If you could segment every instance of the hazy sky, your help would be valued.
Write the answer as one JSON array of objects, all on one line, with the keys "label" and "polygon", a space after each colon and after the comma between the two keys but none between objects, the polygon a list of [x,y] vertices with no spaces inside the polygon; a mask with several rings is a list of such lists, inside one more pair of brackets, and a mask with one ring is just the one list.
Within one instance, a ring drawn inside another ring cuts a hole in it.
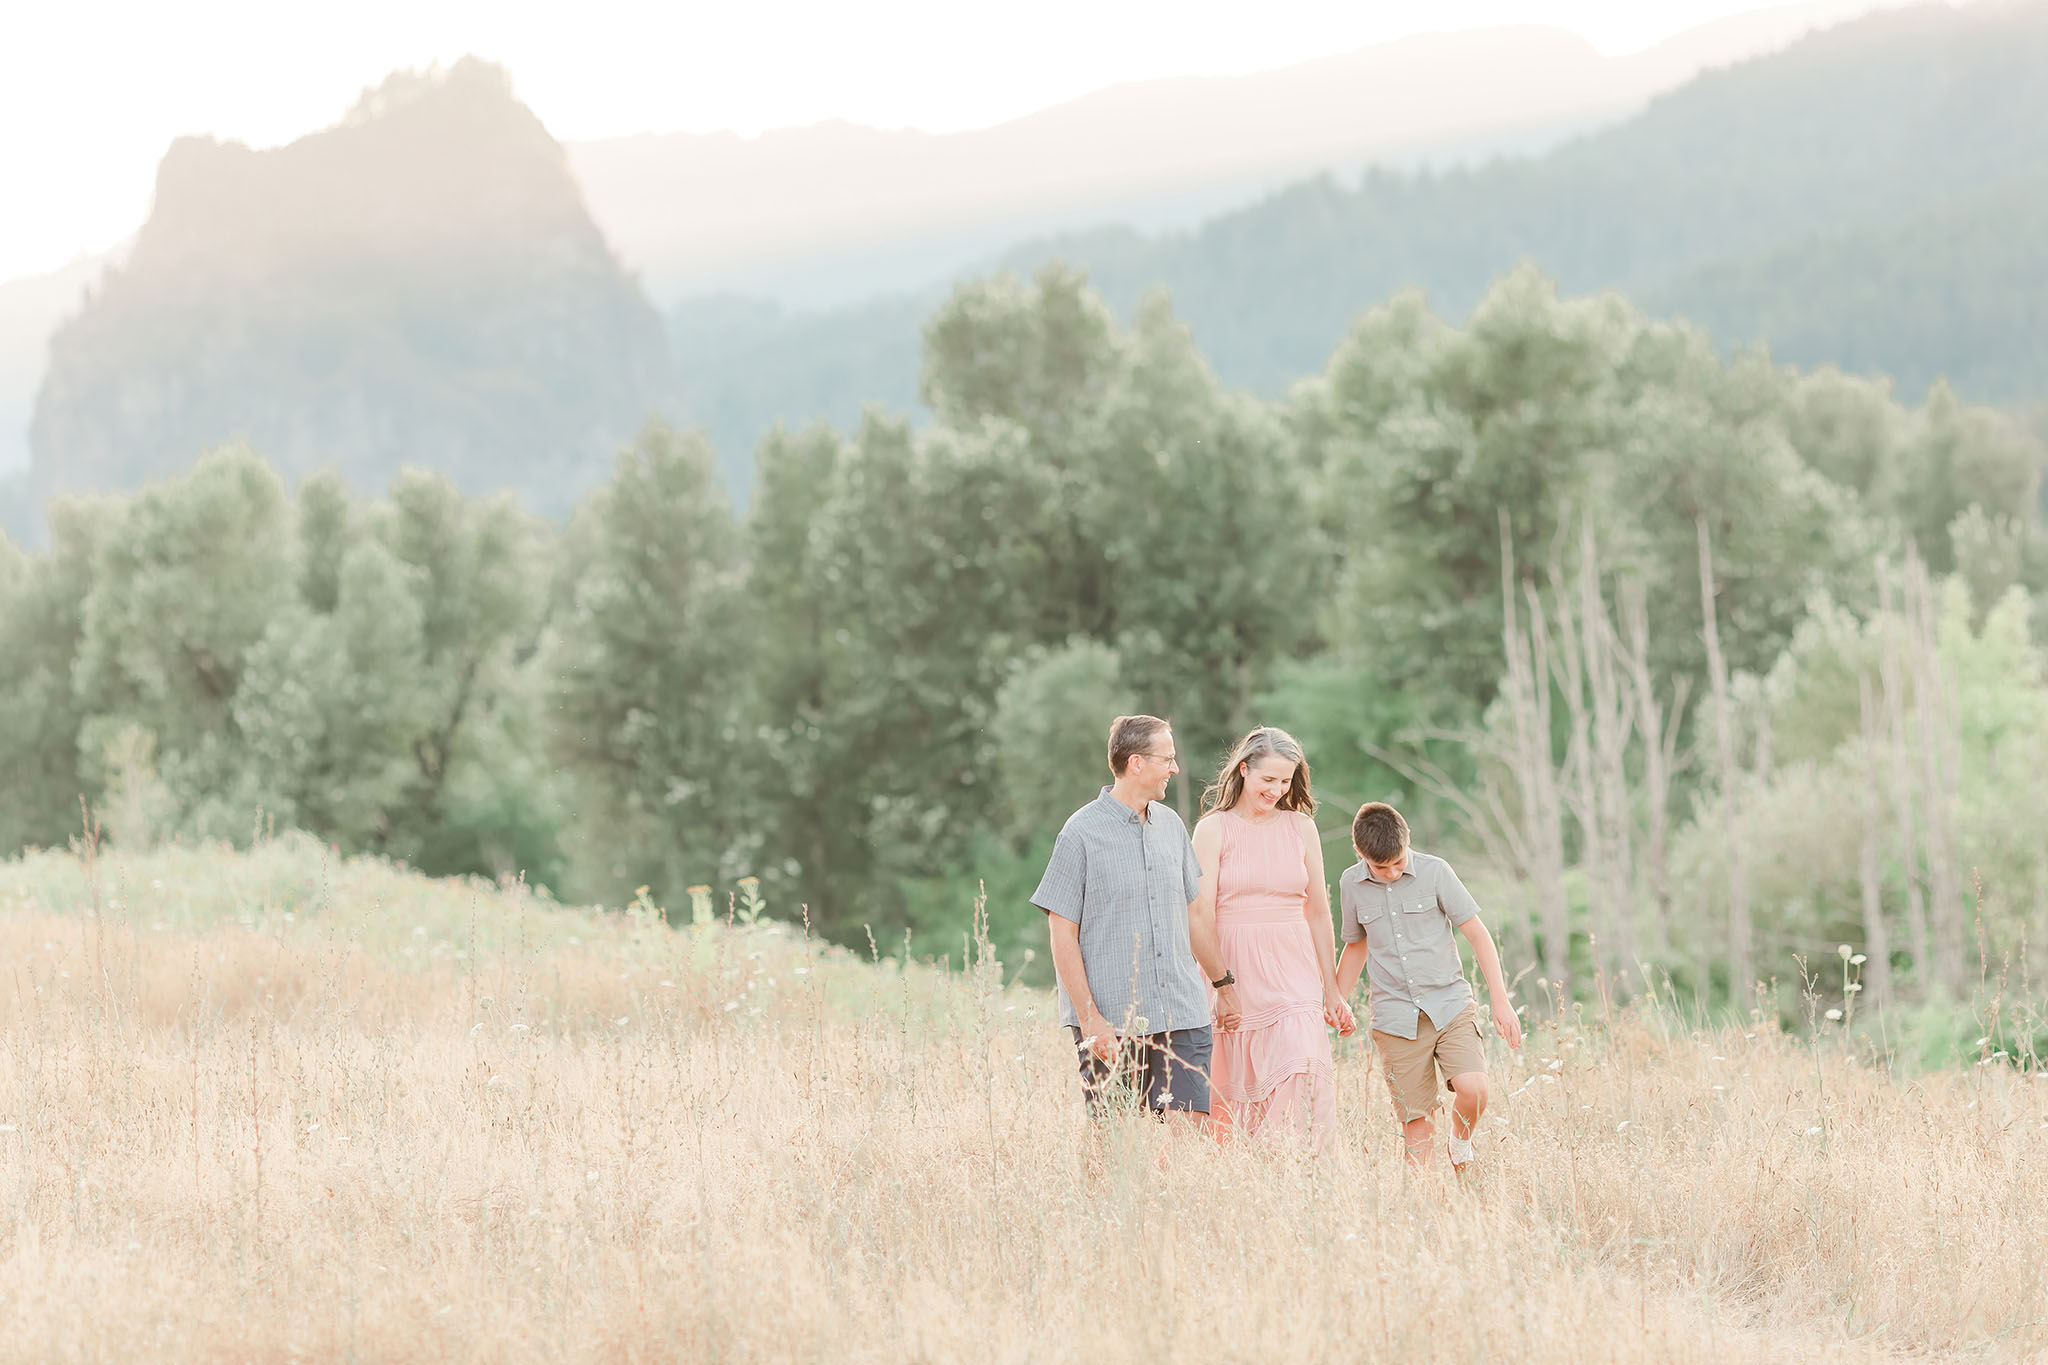
[{"label": "hazy sky", "polygon": [[1236,74],[1328,55],[1423,31],[1533,22],[1571,29],[1610,54],[1636,50],[1698,23],[1764,6],[1745,0],[981,0],[727,0],[719,4],[517,0],[190,0],[74,1],[11,6],[0,64],[0,175],[8,207],[0,217],[0,279],[52,268],[124,238],[144,218],[156,163],[173,136],[199,132],[271,146],[330,123],[388,71],[476,54],[507,65],[519,92],[558,138],[575,139],[643,131],[735,129],[744,133],[831,118],[941,132],[984,126],[1121,81],[1181,74]]}]

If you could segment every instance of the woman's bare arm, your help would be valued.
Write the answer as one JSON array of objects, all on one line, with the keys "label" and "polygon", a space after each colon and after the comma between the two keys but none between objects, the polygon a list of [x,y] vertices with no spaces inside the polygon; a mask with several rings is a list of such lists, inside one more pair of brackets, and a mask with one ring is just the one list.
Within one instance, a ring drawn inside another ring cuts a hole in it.
[{"label": "woman's bare arm", "polygon": [[1305,813],[1295,812],[1304,846],[1308,885],[1304,914],[1314,944],[1323,985],[1325,1019],[1329,1025],[1348,1035],[1355,1026],[1355,1019],[1336,982],[1334,936],[1330,913],[1321,838],[1312,816]]}]

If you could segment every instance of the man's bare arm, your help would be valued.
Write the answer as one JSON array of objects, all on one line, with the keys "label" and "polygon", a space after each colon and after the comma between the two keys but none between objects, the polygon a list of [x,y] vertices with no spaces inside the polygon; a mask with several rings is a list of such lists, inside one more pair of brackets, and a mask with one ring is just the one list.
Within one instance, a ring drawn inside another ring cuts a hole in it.
[{"label": "man's bare arm", "polygon": [[1092,996],[1079,943],[1079,924],[1060,915],[1045,912],[1049,927],[1051,951],[1056,977],[1073,1005],[1080,1029],[1091,1050],[1100,1058],[1106,1059],[1112,1054],[1115,1044],[1114,1029],[1101,1014]]}]

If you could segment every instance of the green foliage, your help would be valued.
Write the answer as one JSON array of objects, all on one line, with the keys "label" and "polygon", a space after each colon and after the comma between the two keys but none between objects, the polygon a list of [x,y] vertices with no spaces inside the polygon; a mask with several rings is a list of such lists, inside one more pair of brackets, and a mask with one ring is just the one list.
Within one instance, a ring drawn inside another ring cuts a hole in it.
[{"label": "green foliage", "polygon": [[1106,759],[1106,736],[1076,723],[1076,717],[1109,717],[1137,712],[1134,696],[1122,682],[1117,652],[1099,641],[1077,638],[1059,649],[1030,648],[998,692],[992,722],[994,760],[1001,787],[1001,831],[1018,845],[1042,840],[1047,829],[1056,831],[1070,814],[1090,801],[1111,779]]},{"label": "green foliage", "polygon": [[[120,843],[249,837],[269,820],[433,871],[519,875],[603,905],[697,906],[692,888],[753,876],[760,896],[841,942],[950,954],[980,895],[1003,959],[1042,978],[1043,917],[1026,903],[1058,825],[1101,785],[1109,717],[1142,709],[1172,718],[1185,772],[1170,797],[1188,809],[1228,741],[1253,722],[1289,727],[1308,745],[1334,868],[1357,801],[1397,799],[1419,832],[1496,890],[1503,942],[1530,952],[1528,787],[1506,777],[1503,589],[1554,614],[1589,542],[1597,556],[1573,612],[1641,601],[1644,665],[1657,698],[1694,697],[1670,734],[1658,835],[1672,850],[1633,952],[1690,985],[1723,931],[1727,839],[1705,712],[1698,531],[1711,534],[1718,635],[1734,679],[1735,747],[1760,961],[1787,981],[1789,957],[1861,940],[1861,830],[1874,781],[1861,700],[1900,619],[1877,568],[1917,548],[1946,578],[1936,645],[1951,685],[1926,712],[1957,719],[1953,761],[1933,752],[1957,874],[1985,877],[1987,941],[2003,951],[2048,924],[2048,879],[2028,816],[2048,799],[2048,693],[2030,622],[2044,569],[2037,432],[1938,390],[1911,412],[1878,383],[1723,357],[1696,331],[1649,321],[1615,294],[1566,300],[1534,269],[1510,272],[1460,329],[1405,293],[1366,314],[1320,372],[1275,403],[1224,388],[1163,296],[1148,297],[1127,328],[1071,270],[963,285],[927,328],[925,429],[870,411],[855,431],[777,429],[762,443],[754,504],[736,518],[705,438],[650,424],[560,531],[416,468],[365,500],[329,474],[286,485],[248,450],[226,449],[125,501],[57,503],[48,551],[0,550],[0,760],[31,777],[0,792],[0,829],[11,845],[61,840],[86,800]],[[1548,903],[1570,928],[1616,912],[1586,812],[1598,802],[1587,718],[1554,701],[1548,738],[1567,815]],[[1938,881],[1916,852],[1886,848],[1879,898],[1895,917],[1907,888]],[[1557,698],[1579,695],[1561,637],[1545,663]],[[1647,783],[1646,760],[1630,749],[1614,781]],[[1615,970],[1578,935],[1569,961]]]},{"label": "green foliage", "polygon": [[573,844],[588,881],[607,889],[647,885],[676,905],[689,884],[725,878],[721,860],[742,829],[749,776],[739,742],[739,683],[743,678],[737,535],[716,478],[708,442],[656,425],[618,459],[612,479],[580,511],[588,532],[577,542],[588,557],[572,567],[573,596],[545,649],[549,721],[554,755],[575,775]]},{"label": "green foliage", "polygon": [[0,771],[9,775],[0,785],[0,849],[59,845],[78,822],[87,784],[77,740],[88,712],[74,687],[73,668],[85,627],[85,608],[102,537],[111,518],[102,503],[65,499],[49,507],[50,546],[31,557],[0,536]]}]

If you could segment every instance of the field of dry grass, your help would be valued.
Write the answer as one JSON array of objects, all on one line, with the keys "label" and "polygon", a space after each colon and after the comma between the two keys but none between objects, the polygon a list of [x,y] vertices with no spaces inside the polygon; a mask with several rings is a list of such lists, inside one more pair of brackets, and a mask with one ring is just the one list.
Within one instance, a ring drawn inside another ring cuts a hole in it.
[{"label": "field of dry grass", "polygon": [[716,921],[672,931],[647,914],[566,910],[517,888],[438,882],[283,839],[246,854],[173,850],[86,867],[67,854],[0,864],[0,945],[13,975],[0,1010],[0,1359],[1057,1361],[1344,1359],[1550,1360],[2023,1359],[2048,1349],[2048,1084],[1999,1064],[1902,1079],[1771,1027],[1687,1032],[1654,1006],[1537,1031],[1521,1056],[1496,1055],[1497,1103],[1472,1178],[1411,1177],[1400,1158],[1387,1099],[1362,1047],[1343,1045],[1340,1154],[1322,1166],[1281,1152],[1215,1145],[1138,1120],[1087,1126],[1045,995],[1005,985],[993,964],[963,975],[816,949],[789,926]]}]

